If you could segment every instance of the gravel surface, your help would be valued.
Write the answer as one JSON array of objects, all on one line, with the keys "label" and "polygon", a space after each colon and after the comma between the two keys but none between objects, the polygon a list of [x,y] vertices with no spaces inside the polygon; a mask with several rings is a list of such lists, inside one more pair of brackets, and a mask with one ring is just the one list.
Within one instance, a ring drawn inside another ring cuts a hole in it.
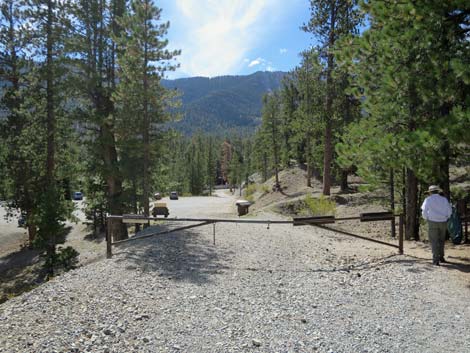
[{"label": "gravel surface", "polygon": [[428,261],[397,255],[395,249],[339,235],[312,227],[293,227],[289,225],[270,225],[216,224],[216,246],[212,242],[212,225],[145,239],[115,247],[113,259],[95,262],[59,277],[0,306],[0,352],[348,352],[468,352],[470,348],[470,323],[469,284],[461,279],[461,274],[453,265],[434,267]]},{"label": "gravel surface", "polygon": [[0,201],[0,258],[20,248],[20,246],[26,242],[28,238],[25,228],[18,227],[18,220],[19,214],[15,212],[7,218],[7,210],[4,204]]}]

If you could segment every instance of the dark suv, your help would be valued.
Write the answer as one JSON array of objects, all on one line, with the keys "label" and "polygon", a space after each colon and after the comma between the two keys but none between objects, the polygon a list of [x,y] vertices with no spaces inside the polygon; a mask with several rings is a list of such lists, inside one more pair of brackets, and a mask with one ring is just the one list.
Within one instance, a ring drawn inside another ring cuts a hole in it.
[{"label": "dark suv", "polygon": [[21,227],[26,228],[27,226],[26,220],[26,216],[25,214],[21,214],[18,219],[18,227]]},{"label": "dark suv", "polygon": [[170,194],[170,200],[178,200],[178,193],[176,191],[172,191]]}]

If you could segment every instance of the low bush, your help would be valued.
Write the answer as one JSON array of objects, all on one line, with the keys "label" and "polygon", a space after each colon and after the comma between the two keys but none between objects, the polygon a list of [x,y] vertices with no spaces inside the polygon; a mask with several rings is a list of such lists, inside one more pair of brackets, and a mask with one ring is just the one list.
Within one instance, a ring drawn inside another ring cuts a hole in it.
[{"label": "low bush", "polygon": [[315,198],[310,195],[307,195],[304,200],[307,207],[310,212],[313,216],[335,215],[336,207],[336,203],[328,198],[322,195],[318,198]]},{"label": "low bush", "polygon": [[269,192],[270,190],[268,186],[264,184],[261,185],[261,190],[262,194],[270,193]]},{"label": "low bush", "polygon": [[253,194],[256,193],[257,189],[257,184],[249,184],[245,189],[245,196],[248,200],[249,197],[252,197]]},{"label": "low bush", "polygon": [[253,195],[249,195],[245,197],[247,201],[250,201],[248,202],[254,203],[254,197]]}]

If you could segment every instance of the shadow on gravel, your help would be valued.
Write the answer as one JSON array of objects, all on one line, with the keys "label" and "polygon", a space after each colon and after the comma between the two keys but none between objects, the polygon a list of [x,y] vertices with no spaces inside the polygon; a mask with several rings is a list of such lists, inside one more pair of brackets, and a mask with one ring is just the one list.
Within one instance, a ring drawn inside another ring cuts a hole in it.
[{"label": "shadow on gravel", "polygon": [[[225,250],[217,245],[214,246],[211,241],[198,235],[198,232],[203,232],[212,233],[211,227],[203,226],[197,230],[187,230],[177,231],[173,233],[159,235],[114,247],[113,252],[116,256],[116,261],[121,262],[125,261],[131,263],[127,267],[130,271],[138,267],[143,271],[150,271],[155,272],[160,276],[168,276],[175,280],[187,281],[195,283],[203,283],[211,281],[210,277],[215,274],[221,273],[228,268],[225,261],[232,256],[233,252]],[[160,225],[151,228],[159,233],[173,228],[166,225]]]},{"label": "shadow on gravel", "polygon": [[380,262],[374,262],[363,266],[359,265],[354,267],[364,269],[369,269],[382,267],[382,266],[394,263],[395,264],[399,264],[407,268],[408,266],[407,271],[415,273],[419,273],[426,272],[432,270],[431,268],[423,267],[416,267],[415,265],[419,263],[424,264],[428,260],[411,257],[404,258],[397,254],[393,254],[386,257],[382,258]]},{"label": "shadow on gravel", "polygon": [[46,275],[42,265],[43,261],[40,257],[40,252],[37,250],[31,250],[27,248],[24,248],[1,258],[0,259],[0,304],[12,297],[16,296],[33,288],[40,283],[44,282]]},{"label": "shadow on gravel", "polygon": [[[404,259],[393,259],[385,261],[385,262],[389,263],[393,262],[408,266],[414,266],[408,269],[409,272],[420,273],[428,271],[432,271],[436,267],[431,264],[431,260],[407,255],[408,258]],[[440,267],[451,270],[456,270],[465,273],[470,273],[470,264],[466,263],[458,263],[448,260],[448,262],[442,263]],[[419,266],[421,267],[413,267],[418,263],[422,264],[426,264],[430,265],[426,267]]]},{"label": "shadow on gravel", "polygon": [[[22,249],[12,253],[0,258],[0,273],[3,274],[10,270],[14,268],[31,266],[39,261],[39,257],[40,251],[24,247]],[[1,278],[4,276],[0,276],[0,280]]]},{"label": "shadow on gravel", "polygon": [[442,265],[442,267],[443,267],[450,270],[456,270],[465,273],[470,273],[470,264],[465,264],[459,263],[449,262]]},{"label": "shadow on gravel", "polygon": [[90,230],[90,227],[87,227],[87,231],[90,232],[86,234],[83,239],[87,241],[98,243],[100,243],[104,241],[105,239],[105,232],[103,232],[95,233],[92,228]]}]

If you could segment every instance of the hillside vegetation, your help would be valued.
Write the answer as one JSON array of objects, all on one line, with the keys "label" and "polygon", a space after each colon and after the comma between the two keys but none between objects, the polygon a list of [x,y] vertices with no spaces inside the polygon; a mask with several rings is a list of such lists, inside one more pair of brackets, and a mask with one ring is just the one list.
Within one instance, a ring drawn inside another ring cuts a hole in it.
[{"label": "hillside vegetation", "polygon": [[215,134],[224,134],[225,130],[234,128],[238,130],[249,129],[259,124],[262,106],[262,96],[279,88],[285,73],[281,72],[257,72],[246,76],[223,76],[211,78],[201,77],[185,78],[173,80],[163,80],[162,85],[168,89],[177,90],[181,97],[181,106],[179,110],[182,114],[182,119],[170,125],[190,136],[197,131],[209,132]]}]

